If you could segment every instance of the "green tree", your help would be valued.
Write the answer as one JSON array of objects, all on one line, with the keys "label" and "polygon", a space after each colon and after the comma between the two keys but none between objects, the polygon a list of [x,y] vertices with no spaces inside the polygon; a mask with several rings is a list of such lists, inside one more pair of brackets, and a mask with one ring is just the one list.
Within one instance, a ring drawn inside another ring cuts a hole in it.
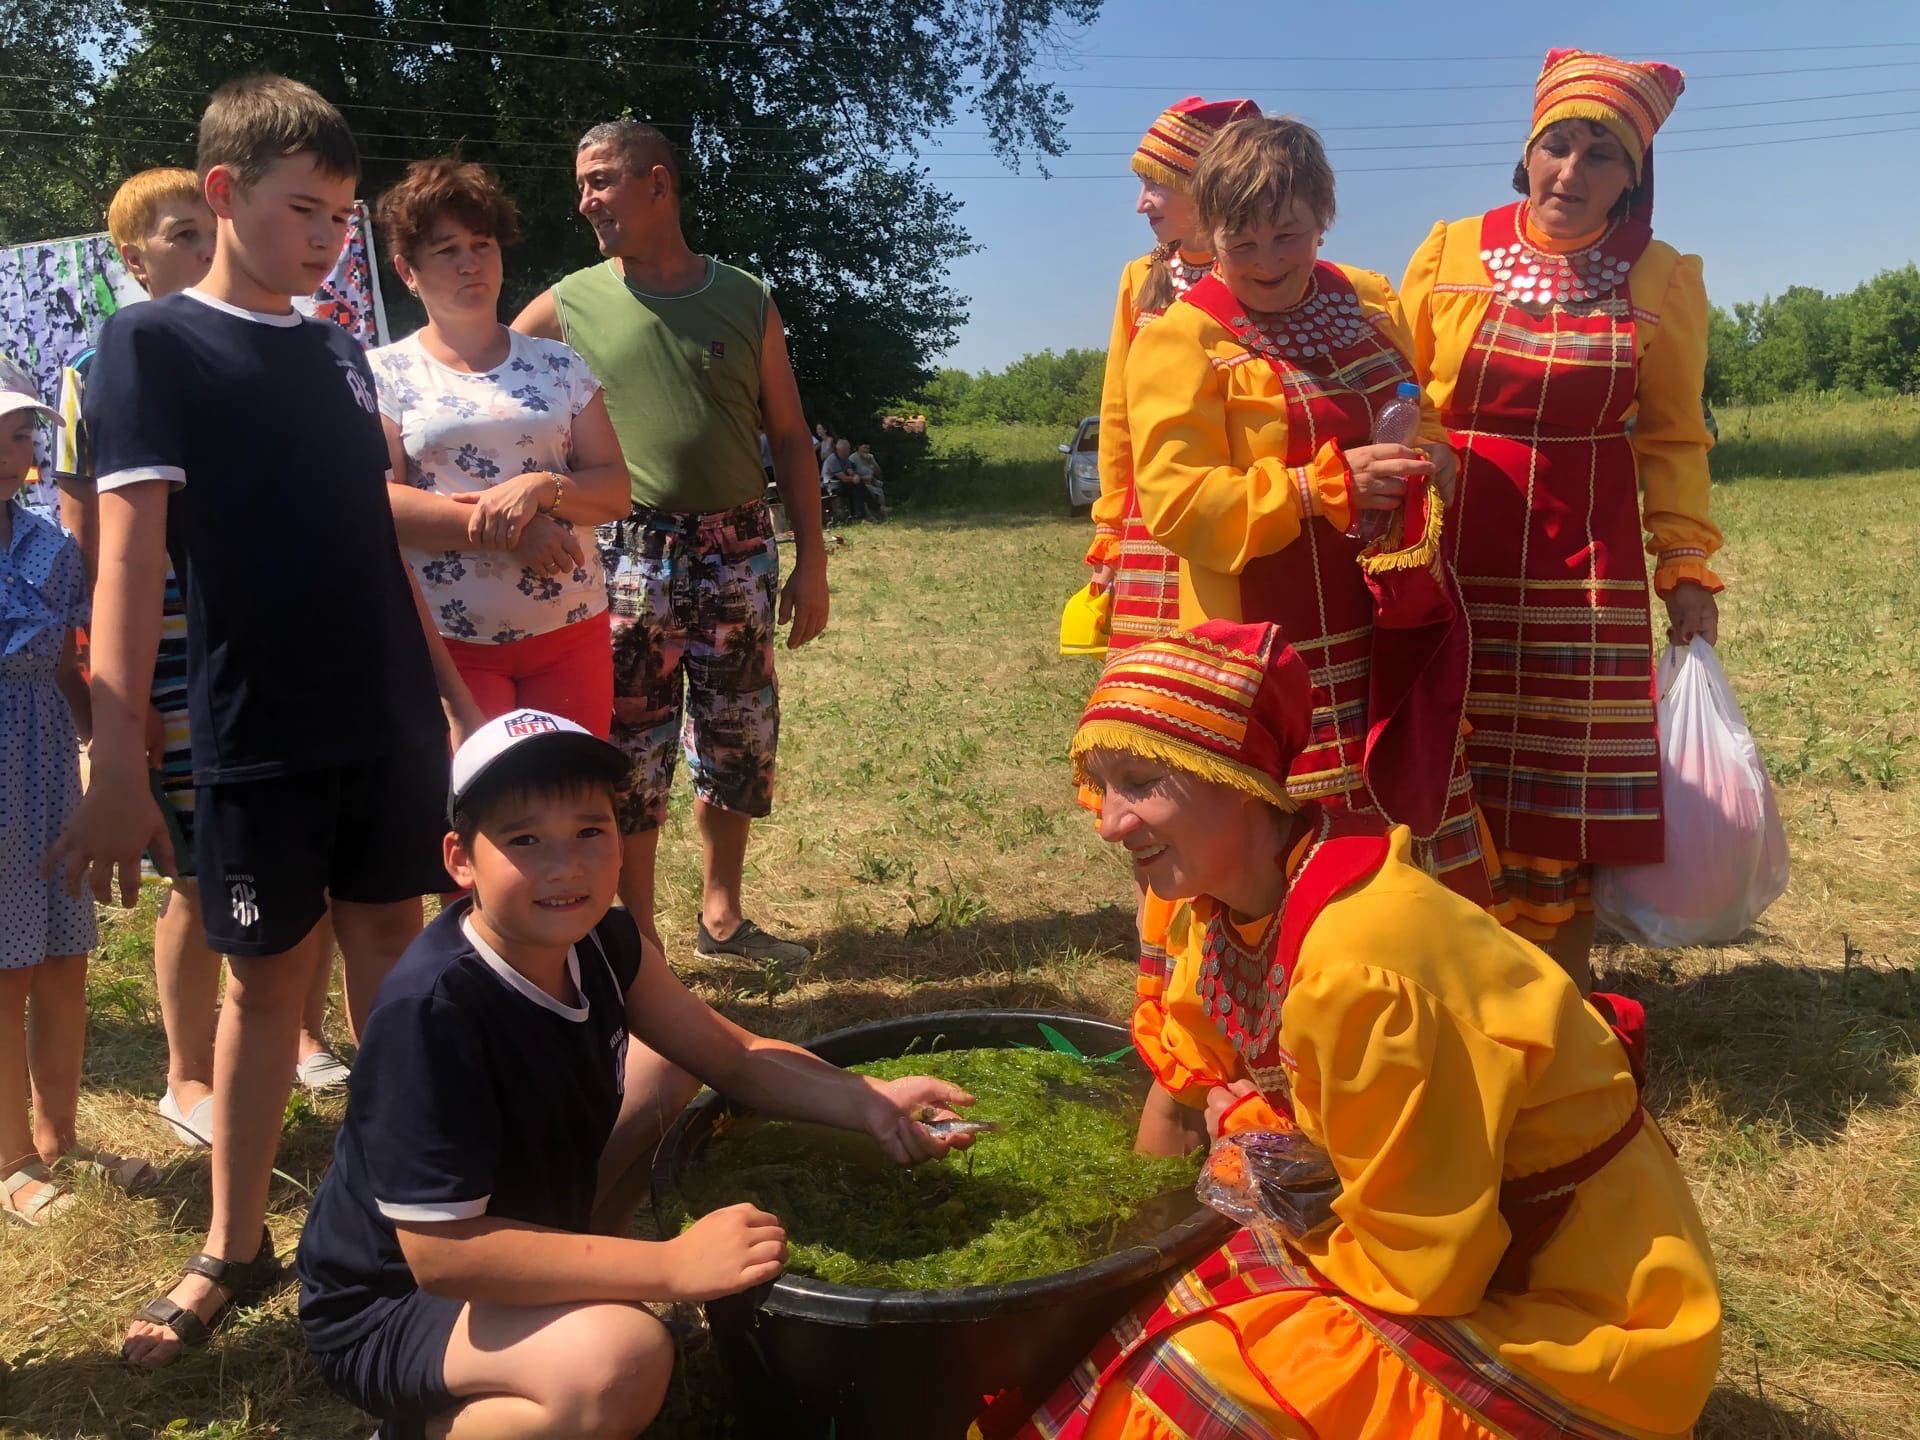
[{"label": "green tree", "polygon": [[965,300],[949,283],[949,264],[970,248],[954,199],[929,180],[916,147],[964,112],[983,122],[989,145],[1011,165],[1040,164],[1063,149],[1064,92],[1032,77],[1035,63],[1060,37],[1095,18],[1101,0],[408,0],[16,0],[0,17],[0,50],[13,94],[47,96],[46,136],[9,136],[0,173],[0,242],[96,228],[114,183],[136,168],[191,161],[194,124],[209,92],[233,75],[268,68],[308,82],[342,107],[363,141],[366,195],[391,184],[409,159],[455,149],[496,167],[522,206],[527,241],[509,260],[508,308],[596,256],[573,207],[572,143],[590,123],[628,113],[655,122],[683,150],[688,237],[698,246],[768,276],[791,332],[796,368],[810,413],[839,427],[865,423],[882,399],[919,388],[965,318]]},{"label": "green tree", "polygon": [[1070,426],[1098,411],[1105,366],[1105,351],[1074,348],[1058,354],[1050,350],[1025,355],[998,372],[982,371],[974,375],[955,369],[943,369],[913,400],[934,423],[1021,423]]},{"label": "green tree", "polygon": [[1710,400],[1764,401],[1791,394],[1840,389],[1912,393],[1920,389],[1920,269],[1911,263],[1900,269],[1885,271],[1843,295],[1828,295],[1808,287],[1791,287],[1780,296],[1735,305],[1731,314],[1717,307],[1710,313],[1707,393]]},{"label": "green tree", "polygon": [[1920,268],[1911,263],[1899,269],[1883,272],[1854,292],[1845,348],[1838,364],[1839,383],[1861,391],[1890,390],[1908,394],[1920,392]]}]

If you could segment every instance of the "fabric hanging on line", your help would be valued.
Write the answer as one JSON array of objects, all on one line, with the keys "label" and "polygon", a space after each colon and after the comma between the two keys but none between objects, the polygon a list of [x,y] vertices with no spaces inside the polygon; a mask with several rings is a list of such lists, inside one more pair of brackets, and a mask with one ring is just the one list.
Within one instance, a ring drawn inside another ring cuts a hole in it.
[{"label": "fabric hanging on line", "polygon": [[294,300],[295,306],[304,313],[339,324],[368,348],[389,344],[389,332],[380,290],[371,218],[365,203],[356,201],[344,246],[332,272],[310,298]]},{"label": "fabric hanging on line", "polygon": [[[99,233],[0,248],[0,352],[13,356],[33,377],[47,403],[57,403],[62,369],[95,342],[107,319],[125,305],[145,300],[145,292],[125,267],[108,235]],[[295,301],[301,312],[337,323],[368,347],[387,343],[389,336],[380,287],[370,214],[364,202],[356,202],[343,248],[334,269],[311,297]],[[57,519],[59,493],[50,478],[31,483],[22,497],[29,506]],[[51,437],[43,428],[35,445],[43,475],[52,460]]]}]

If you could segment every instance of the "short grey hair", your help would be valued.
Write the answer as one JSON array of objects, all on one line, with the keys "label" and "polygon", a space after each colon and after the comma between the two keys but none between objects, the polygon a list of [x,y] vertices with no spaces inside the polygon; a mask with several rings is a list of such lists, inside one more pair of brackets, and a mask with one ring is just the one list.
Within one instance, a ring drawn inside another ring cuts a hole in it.
[{"label": "short grey hair", "polygon": [[617,152],[629,174],[644,175],[657,165],[666,168],[673,194],[677,199],[681,192],[681,174],[673,145],[659,128],[645,122],[625,118],[596,124],[581,137],[576,147],[576,154],[591,148],[606,146]]}]

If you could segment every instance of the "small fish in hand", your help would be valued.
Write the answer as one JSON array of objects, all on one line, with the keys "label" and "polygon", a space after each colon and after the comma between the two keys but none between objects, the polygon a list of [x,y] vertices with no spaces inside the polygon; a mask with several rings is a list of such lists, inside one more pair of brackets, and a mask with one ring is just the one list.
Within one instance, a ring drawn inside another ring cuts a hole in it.
[{"label": "small fish in hand", "polygon": [[983,1133],[998,1132],[1003,1128],[998,1122],[969,1120],[957,1117],[937,1118],[940,1112],[931,1106],[922,1106],[912,1117],[935,1138],[944,1139],[965,1136],[972,1137]]}]

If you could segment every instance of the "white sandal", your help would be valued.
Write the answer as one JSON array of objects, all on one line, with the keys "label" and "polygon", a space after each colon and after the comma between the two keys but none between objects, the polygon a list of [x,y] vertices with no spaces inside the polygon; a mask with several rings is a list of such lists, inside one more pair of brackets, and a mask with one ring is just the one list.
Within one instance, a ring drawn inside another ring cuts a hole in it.
[{"label": "white sandal", "polygon": [[211,1144],[213,1100],[210,1093],[189,1112],[183,1112],[170,1087],[163,1095],[158,1106],[159,1113],[167,1122],[181,1143],[192,1148],[210,1148]]},{"label": "white sandal", "polygon": [[[56,1218],[73,1203],[73,1196],[56,1178],[47,1165],[37,1160],[22,1165],[0,1182],[0,1212],[16,1223],[38,1228]],[[24,1201],[18,1199],[19,1192],[36,1183],[40,1188],[33,1197]]]},{"label": "white sandal", "polygon": [[309,1092],[322,1093],[346,1086],[350,1080],[351,1068],[329,1049],[322,1049],[307,1056],[297,1064],[295,1073],[298,1083]]}]

